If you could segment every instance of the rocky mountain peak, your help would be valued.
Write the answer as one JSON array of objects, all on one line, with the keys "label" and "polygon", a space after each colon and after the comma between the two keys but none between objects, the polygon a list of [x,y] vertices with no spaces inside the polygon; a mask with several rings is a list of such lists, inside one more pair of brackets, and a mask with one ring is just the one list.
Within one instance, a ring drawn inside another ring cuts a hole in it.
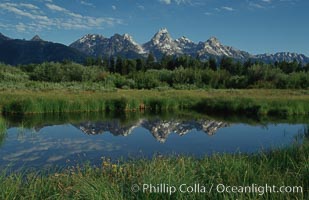
[{"label": "rocky mountain peak", "polygon": [[156,33],[152,39],[152,40],[154,44],[158,44],[164,42],[170,42],[168,43],[172,42],[172,39],[167,29],[165,28],[160,29],[157,33]]},{"label": "rocky mountain peak", "polygon": [[192,41],[186,37],[184,36],[183,36],[179,38],[175,40],[175,41],[180,49],[181,49],[183,53],[190,55],[193,55],[194,54],[196,50],[197,44],[196,44]]},{"label": "rocky mountain peak", "polygon": [[168,30],[166,29],[168,28],[162,28],[157,32],[160,34],[169,34]]},{"label": "rocky mountain peak", "polygon": [[131,38],[133,37],[126,33],[124,34],[123,35],[124,39],[131,41],[134,40]]},{"label": "rocky mountain peak", "polygon": [[211,37],[205,42],[201,42],[198,44],[197,51],[200,58],[207,59],[211,56],[223,57],[224,56],[231,57],[237,59],[243,60],[249,58],[251,55],[247,52],[241,51],[232,47],[223,45],[220,42],[216,37]]},{"label": "rocky mountain peak", "polygon": [[122,35],[118,34],[116,34],[110,38],[110,45],[112,45],[118,53],[118,51],[120,51],[133,52],[139,54],[143,54],[144,52],[143,48],[137,43],[134,41],[133,37],[126,33]]},{"label": "rocky mountain peak", "polygon": [[40,42],[45,41],[41,39],[39,35],[35,35],[30,41],[38,41]]},{"label": "rocky mountain peak", "polygon": [[136,42],[135,41],[132,36],[126,33],[123,35],[123,36],[125,40],[131,43],[135,46],[136,46],[137,50],[138,48],[139,53],[145,53],[141,45],[140,45]]},{"label": "rocky mountain peak", "polygon": [[78,40],[79,43],[83,43],[97,40],[103,40],[104,38],[104,36],[97,34],[88,34],[82,37],[82,38]]},{"label": "rocky mountain peak", "polygon": [[166,28],[162,28],[157,32],[151,40],[143,45],[144,49],[148,52],[153,52],[157,58],[159,58],[163,55],[165,54],[170,55],[178,55],[182,53],[183,53],[181,48],[178,45],[176,41],[172,39],[167,29]]},{"label": "rocky mountain peak", "polygon": [[123,36],[117,33],[113,35],[110,39],[112,39],[119,40],[119,39],[123,40],[125,38]]},{"label": "rocky mountain peak", "polygon": [[209,38],[206,42],[207,43],[214,46],[220,46],[221,44],[219,40],[215,37],[213,37]]},{"label": "rocky mountain peak", "polygon": [[137,44],[134,40],[132,36],[126,33],[122,35],[121,34],[121,38],[124,40],[132,43]]},{"label": "rocky mountain peak", "polygon": [[96,48],[97,45],[101,45],[106,40],[104,36],[97,34],[89,34],[85,35],[76,41],[71,44],[70,47],[77,49],[82,52],[88,55],[95,56],[95,57],[99,55],[99,52],[95,52],[97,51]]},{"label": "rocky mountain peak", "polygon": [[79,50],[87,55],[96,57],[99,56],[113,56],[120,55],[127,58],[134,58],[141,57],[140,53],[141,54],[145,54],[143,48],[133,40],[133,39],[129,34],[125,34],[121,35],[117,33],[110,37],[111,38],[106,38],[101,35],[93,34],[88,34],[84,36],[69,46]]},{"label": "rocky mountain peak", "polygon": [[186,37],[184,36],[183,36],[181,37],[177,39],[176,38],[176,42],[183,43],[195,43]]}]

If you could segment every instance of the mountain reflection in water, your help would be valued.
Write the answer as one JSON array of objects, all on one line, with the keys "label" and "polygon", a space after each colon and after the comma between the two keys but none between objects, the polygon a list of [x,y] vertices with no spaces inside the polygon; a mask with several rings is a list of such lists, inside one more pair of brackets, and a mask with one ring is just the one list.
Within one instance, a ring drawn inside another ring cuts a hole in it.
[{"label": "mountain reflection in water", "polygon": [[215,153],[252,153],[273,148],[281,148],[293,144],[299,135],[308,135],[308,131],[304,131],[304,122],[272,122],[262,123],[258,121],[251,123],[244,121],[226,121],[221,119],[185,114],[178,116],[173,113],[169,115],[145,115],[136,113],[132,115],[112,116],[102,116],[93,114],[84,116],[80,115],[58,116],[52,117],[44,115],[30,115],[20,119],[15,117],[4,119],[7,130],[0,138],[0,169],[4,169],[9,166],[14,169],[33,167],[37,169],[44,167],[62,166],[81,164],[88,161],[92,164],[99,165],[102,157],[110,158],[113,160],[135,158],[151,158],[155,155],[188,155],[196,157],[201,157]]},{"label": "mountain reflection in water", "polygon": [[108,131],[109,132],[116,136],[127,136],[131,134],[134,129],[138,127],[142,127],[148,130],[158,142],[164,143],[171,132],[172,133],[176,133],[181,136],[187,134],[193,130],[199,131],[203,131],[209,135],[214,135],[219,128],[226,127],[228,126],[228,123],[218,121],[210,120],[200,120],[196,121],[192,120],[191,121],[169,120],[150,120],[142,119],[130,126],[122,126],[119,121],[97,122],[86,122],[78,124],[71,124],[83,132],[88,135],[94,135],[101,134]]}]

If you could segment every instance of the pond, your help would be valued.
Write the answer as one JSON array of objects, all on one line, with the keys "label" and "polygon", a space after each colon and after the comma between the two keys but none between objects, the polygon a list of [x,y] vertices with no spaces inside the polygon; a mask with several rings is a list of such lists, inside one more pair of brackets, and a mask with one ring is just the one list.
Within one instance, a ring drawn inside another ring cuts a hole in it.
[{"label": "pond", "polygon": [[296,142],[301,142],[306,128],[306,123],[286,120],[259,122],[254,120],[250,121],[241,119],[236,120],[227,120],[223,118],[216,118],[205,116],[186,114],[151,115],[138,113],[132,115],[114,116],[73,114],[69,116],[57,116],[35,115],[23,117],[13,117],[5,119],[7,124],[6,134],[0,142],[0,169],[26,169],[30,168],[39,169],[51,167],[62,167],[89,162],[94,165],[100,165],[102,158],[109,158],[113,161],[140,158],[151,158],[155,156],[190,155],[189,156],[201,157],[215,153],[251,153],[289,146]]}]

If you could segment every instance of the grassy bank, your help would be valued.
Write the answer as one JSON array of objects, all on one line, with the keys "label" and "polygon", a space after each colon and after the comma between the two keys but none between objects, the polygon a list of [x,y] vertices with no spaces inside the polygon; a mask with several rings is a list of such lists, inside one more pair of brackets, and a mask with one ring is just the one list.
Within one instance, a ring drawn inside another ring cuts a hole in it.
[{"label": "grassy bank", "polygon": [[[254,155],[245,155],[241,154],[233,155],[215,155],[201,159],[197,159],[190,157],[157,157],[150,160],[144,160],[130,161],[126,163],[116,164],[111,163],[107,160],[102,160],[102,166],[96,168],[88,166],[84,168],[78,167],[62,170],[57,173],[47,174],[38,173],[3,175],[0,176],[0,199],[308,199],[309,173],[309,142],[305,140],[304,144],[300,146],[295,146],[281,150],[276,150],[266,153],[262,153]],[[303,186],[303,193],[269,193],[265,192],[247,193],[221,193],[216,190],[218,184],[234,186],[250,186],[254,184],[261,186],[265,186],[265,184],[278,186]],[[141,188],[143,184],[150,184],[155,185],[163,183],[177,187],[182,184],[193,185],[198,183],[208,189],[206,193],[186,193],[176,192],[171,195],[164,193],[152,193],[147,190],[144,192],[132,192],[132,185],[135,191],[137,187],[136,184]],[[211,193],[208,192],[212,184],[213,186]]]},{"label": "grassy bank", "polygon": [[75,112],[99,112],[122,111],[127,111],[150,110],[154,112],[187,109],[191,109],[205,113],[217,112],[247,114],[250,115],[271,115],[278,116],[309,115],[309,90],[251,90],[167,90],[163,91],[157,90],[120,90],[107,92],[97,91],[79,91],[61,90],[39,91],[23,91],[19,90],[9,91],[4,90],[0,92],[0,106],[3,114],[10,114],[15,113],[19,114],[38,113],[52,113]]}]

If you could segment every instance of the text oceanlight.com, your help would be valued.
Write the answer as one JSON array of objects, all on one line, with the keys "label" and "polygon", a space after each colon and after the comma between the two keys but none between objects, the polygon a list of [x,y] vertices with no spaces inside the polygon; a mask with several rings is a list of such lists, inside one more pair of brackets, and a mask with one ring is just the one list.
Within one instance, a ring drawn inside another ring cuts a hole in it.
[{"label": "text oceanlight.com", "polygon": [[262,185],[254,184],[242,186],[234,186],[222,184],[213,185],[215,184],[208,185],[196,184],[182,184],[177,186],[161,183],[163,184],[140,184],[142,185],[136,184],[132,185],[131,189],[133,192],[154,193],[163,193],[171,195],[176,192],[185,193],[209,193],[213,192],[222,193],[255,193],[259,195],[263,195],[267,193],[303,193],[303,186],[283,186],[267,185],[269,184]]}]

